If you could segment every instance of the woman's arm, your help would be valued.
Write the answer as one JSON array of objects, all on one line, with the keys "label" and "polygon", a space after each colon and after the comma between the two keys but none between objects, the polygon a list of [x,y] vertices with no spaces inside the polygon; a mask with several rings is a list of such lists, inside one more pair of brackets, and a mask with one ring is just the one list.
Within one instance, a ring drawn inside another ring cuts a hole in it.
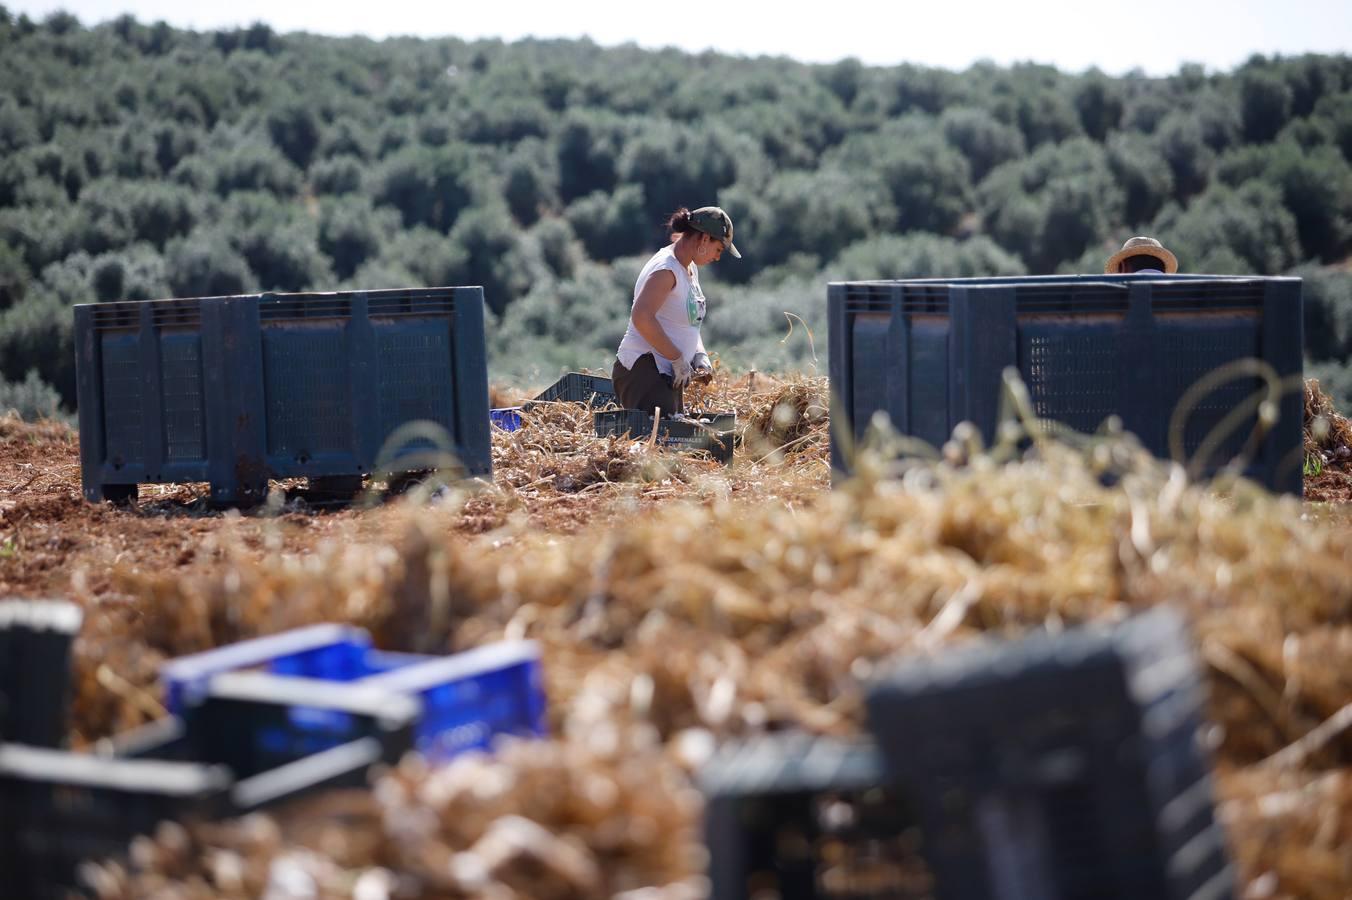
[{"label": "woman's arm", "polygon": [[675,360],[680,356],[680,352],[661,327],[657,319],[656,314],[665,299],[676,286],[675,274],[667,269],[658,269],[648,277],[635,301],[631,316],[634,326],[641,336],[659,353],[669,360]]}]

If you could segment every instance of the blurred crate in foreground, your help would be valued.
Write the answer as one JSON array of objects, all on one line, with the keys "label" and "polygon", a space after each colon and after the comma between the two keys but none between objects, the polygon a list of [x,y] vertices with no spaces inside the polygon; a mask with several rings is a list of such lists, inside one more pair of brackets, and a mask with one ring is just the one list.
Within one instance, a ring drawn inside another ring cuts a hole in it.
[{"label": "blurred crate in foreground", "polygon": [[0,740],[21,743],[37,747],[57,747],[65,744],[70,688],[69,665],[70,648],[82,622],[82,610],[66,601],[0,600]]},{"label": "blurred crate in foreground", "polygon": [[[1212,474],[1244,450],[1257,422],[1263,382],[1250,370],[1205,392],[1175,436],[1170,421],[1188,389],[1212,372],[1241,360],[1260,359],[1285,383],[1277,404],[1281,418],[1251,451],[1244,473],[1274,490],[1298,494],[1302,492],[1302,282],[1297,278],[1095,275],[832,283],[828,288],[833,469],[850,470],[849,449],[862,438],[876,412],[886,413],[895,430],[939,447],[961,421],[973,422],[989,446],[996,436],[1006,367],[1018,369],[1037,416],[1089,434],[1114,415],[1156,456],[1171,457],[1175,448],[1189,460],[1200,453],[1199,471]],[[1237,427],[1207,445],[1207,439],[1235,409],[1244,409]]]},{"label": "blurred crate in foreground", "polygon": [[422,703],[415,748],[435,760],[445,760],[464,750],[488,749],[497,736],[538,737],[547,734],[546,705],[538,644],[532,641],[501,642],[447,656],[381,652],[372,647],[369,634],[361,629],[335,625],[315,625],[172,660],[160,668],[170,710],[181,708],[185,698],[204,689],[218,673],[255,667],[276,675],[346,683],[417,698]]},{"label": "blurred crate in foreground", "polygon": [[876,684],[868,696],[868,720],[891,775],[915,797],[924,836],[922,851],[934,874],[940,900],[1016,897],[1217,900],[1235,895],[1223,834],[1215,819],[1209,767],[1201,747],[1202,686],[1182,618],[1162,608],[1111,627],[1087,627],[1055,636],[1043,634],[1012,642],[987,642],[905,665]]},{"label": "blurred crate in foreground", "polygon": [[[75,753],[9,744],[0,745],[0,806],[5,812],[5,828],[0,833],[0,877],[15,896],[38,899],[65,897],[77,883],[79,862],[121,857],[134,835],[151,833],[161,821],[195,822],[249,812],[326,788],[367,786],[373,765],[395,763],[411,746],[418,705],[410,699],[368,688],[346,688],[329,683],[254,674],[226,674],[214,677],[206,694],[192,697],[184,719],[165,719],[112,740],[101,754]],[[316,739],[315,715],[324,715],[323,748]]]},{"label": "blurred crate in foreground", "polygon": [[889,781],[878,753],[870,742],[848,742],[799,734],[762,737],[724,751],[701,770],[700,783],[706,797],[705,839],[709,850],[709,873],[714,900],[864,900],[868,898],[923,900],[931,896],[932,881],[918,851],[919,825],[898,786]]}]

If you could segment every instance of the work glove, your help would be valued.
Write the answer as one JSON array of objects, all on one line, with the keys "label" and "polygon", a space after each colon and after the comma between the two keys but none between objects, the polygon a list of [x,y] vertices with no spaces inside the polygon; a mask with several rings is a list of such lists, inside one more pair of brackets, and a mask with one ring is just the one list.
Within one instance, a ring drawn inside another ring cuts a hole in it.
[{"label": "work glove", "polygon": [[705,352],[700,352],[695,354],[691,361],[692,376],[696,381],[706,382],[712,379],[713,375],[713,368],[709,357]]},{"label": "work glove", "polygon": [[689,384],[692,376],[692,367],[683,357],[679,357],[670,361],[673,367],[673,378],[672,383],[674,388],[678,389],[682,389]]}]

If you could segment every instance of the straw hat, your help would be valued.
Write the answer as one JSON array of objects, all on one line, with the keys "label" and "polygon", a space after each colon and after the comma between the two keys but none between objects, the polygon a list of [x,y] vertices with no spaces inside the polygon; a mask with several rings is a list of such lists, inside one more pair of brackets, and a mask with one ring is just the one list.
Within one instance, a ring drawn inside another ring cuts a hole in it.
[{"label": "straw hat", "polygon": [[1158,240],[1147,236],[1136,236],[1127,240],[1119,251],[1111,256],[1105,264],[1104,272],[1109,274],[1116,273],[1119,265],[1123,260],[1133,256],[1144,255],[1154,257],[1162,263],[1165,273],[1170,274],[1176,273],[1178,269],[1178,261],[1174,254],[1163,246]]}]

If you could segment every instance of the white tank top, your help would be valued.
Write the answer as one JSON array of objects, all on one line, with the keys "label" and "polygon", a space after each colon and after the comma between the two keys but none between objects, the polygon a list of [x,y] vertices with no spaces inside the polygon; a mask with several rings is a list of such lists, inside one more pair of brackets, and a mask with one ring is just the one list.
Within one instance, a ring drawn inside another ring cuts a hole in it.
[{"label": "white tank top", "polygon": [[[697,267],[692,264],[687,270],[674,256],[674,245],[669,245],[653,255],[640,272],[635,284],[633,298],[635,302],[650,275],[661,269],[671,270],[675,277],[675,286],[663,301],[656,312],[658,324],[685,358],[689,360],[701,349],[700,328],[706,312],[706,302],[699,283]],[[672,363],[654,348],[634,327],[631,305],[631,314],[626,332],[618,349],[617,358],[627,368],[632,368],[636,360],[646,353],[653,353],[659,372],[673,374]]]}]

